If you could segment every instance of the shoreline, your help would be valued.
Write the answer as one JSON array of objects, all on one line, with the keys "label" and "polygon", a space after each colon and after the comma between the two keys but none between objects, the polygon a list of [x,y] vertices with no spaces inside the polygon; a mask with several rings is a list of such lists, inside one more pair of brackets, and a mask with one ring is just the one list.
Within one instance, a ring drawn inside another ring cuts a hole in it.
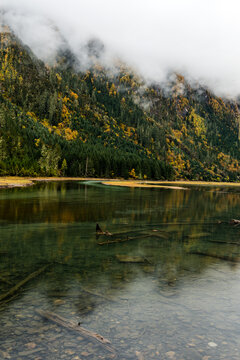
[{"label": "shoreline", "polygon": [[88,181],[92,180],[93,181],[102,181],[107,179],[91,178],[85,178],[81,177],[77,178],[67,177],[34,177],[36,178],[30,177],[20,177],[10,176],[6,176],[4,177],[0,177],[0,189],[5,189],[9,188],[22,187],[32,186],[37,183],[40,182],[69,181]]},{"label": "shoreline", "polygon": [[193,181],[186,181],[178,180],[174,181],[148,180],[129,180],[115,179],[93,178],[87,178],[79,177],[75,178],[71,177],[38,177],[34,178],[30,177],[23,177],[7,176],[5,177],[0,177],[0,189],[5,189],[10,188],[31,186],[38,182],[65,181],[100,181],[103,185],[110,186],[126,187],[137,188],[159,188],[168,189],[183,190],[187,190],[192,186],[207,186],[222,187],[226,186],[231,187],[240,187],[240,183],[222,182]]},{"label": "shoreline", "polygon": [[117,180],[106,180],[102,181],[102,184],[109,186],[132,187],[130,188],[160,188],[167,189],[184,190],[188,190],[192,186],[200,186],[227,187],[225,186],[232,187],[240,187],[240,183],[224,182],[215,182],[182,180],[171,181],[163,180],[165,181],[159,180],[119,180],[115,179]]}]

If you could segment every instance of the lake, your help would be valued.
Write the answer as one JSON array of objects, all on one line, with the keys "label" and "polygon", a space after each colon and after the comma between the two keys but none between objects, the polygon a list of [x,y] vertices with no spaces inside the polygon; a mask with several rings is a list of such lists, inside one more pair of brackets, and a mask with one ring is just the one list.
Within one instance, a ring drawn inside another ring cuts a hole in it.
[{"label": "lake", "polygon": [[[82,182],[63,182],[41,183],[28,188],[0,189],[0,359],[33,360],[64,359],[80,360],[110,359],[131,360],[168,359],[187,360],[240,359],[240,227],[229,224],[230,219],[240,219],[240,188],[217,187],[193,187],[183,190],[109,187],[95,181]],[[96,234],[96,224],[113,235]],[[101,335],[100,339],[92,337],[95,333]],[[110,344],[104,343],[104,339],[110,340]]]}]

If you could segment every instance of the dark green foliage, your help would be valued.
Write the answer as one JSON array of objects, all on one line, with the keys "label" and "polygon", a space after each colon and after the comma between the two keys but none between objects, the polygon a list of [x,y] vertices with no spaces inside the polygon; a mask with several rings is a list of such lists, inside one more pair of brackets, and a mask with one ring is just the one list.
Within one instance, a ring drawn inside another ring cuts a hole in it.
[{"label": "dark green foliage", "polygon": [[216,97],[205,89],[193,90],[185,81],[183,77],[176,75],[176,79],[171,83],[168,95],[156,85],[147,88],[145,84],[127,69],[119,69],[117,74],[111,75],[97,65],[86,73],[76,72],[77,61],[68,50],[59,54],[55,67],[48,67],[39,60],[11,34],[0,34],[1,45],[0,50],[0,175],[46,176],[59,175],[66,176],[115,177],[147,179],[172,179],[181,178],[209,180],[239,180],[239,125],[238,104],[229,102]]}]

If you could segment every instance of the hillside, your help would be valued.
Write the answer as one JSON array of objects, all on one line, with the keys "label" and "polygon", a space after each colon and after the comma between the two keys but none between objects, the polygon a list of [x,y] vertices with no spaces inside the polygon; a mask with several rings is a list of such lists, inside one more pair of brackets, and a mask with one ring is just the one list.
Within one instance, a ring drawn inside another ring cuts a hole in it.
[{"label": "hillside", "polygon": [[86,72],[79,71],[80,65],[75,57],[67,48],[59,53],[54,65],[44,64],[6,27],[0,35],[0,175],[49,176],[53,175],[137,178],[142,179],[185,179],[227,181],[239,181],[239,164],[240,160],[239,139],[240,118],[239,113],[239,104],[216,97],[208,89],[191,87],[180,74],[170,75],[167,90],[156,84],[148,85],[129,68],[120,62],[113,71],[108,71],[98,64],[99,43],[92,41],[89,46],[93,61],[92,67]]}]

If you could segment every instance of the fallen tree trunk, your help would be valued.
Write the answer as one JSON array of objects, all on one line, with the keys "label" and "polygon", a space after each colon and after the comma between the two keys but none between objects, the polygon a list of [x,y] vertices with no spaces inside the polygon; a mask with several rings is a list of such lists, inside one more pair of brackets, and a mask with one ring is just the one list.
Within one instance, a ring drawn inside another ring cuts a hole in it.
[{"label": "fallen tree trunk", "polygon": [[155,232],[153,229],[151,233],[149,233],[148,237],[152,237],[156,238],[165,239],[167,240],[169,237],[169,235],[165,233],[161,232]]},{"label": "fallen tree trunk", "polygon": [[233,245],[240,246],[240,242],[233,242],[223,241],[211,240],[207,239],[206,242],[217,243],[215,244],[229,245]]},{"label": "fallen tree trunk", "polygon": [[[127,241],[134,237],[135,238],[137,233],[141,234],[144,233],[144,235],[149,234],[149,235],[161,238],[166,238],[166,240],[169,236],[167,232],[165,231],[154,229],[150,230],[145,228],[143,228],[136,230],[129,230],[116,233],[110,233],[108,230],[104,231],[100,228],[99,224],[96,224],[96,231],[97,239],[102,235],[109,237],[113,237],[111,238],[112,239],[105,242],[112,243],[124,241]],[[121,237],[123,236],[126,235],[126,239],[116,239],[117,237]]]},{"label": "fallen tree trunk", "polygon": [[239,226],[240,224],[240,220],[235,219],[231,219],[229,223],[232,225],[237,226]]},{"label": "fallen tree trunk", "polygon": [[158,233],[152,231],[151,233],[144,234],[139,236],[127,237],[123,239],[115,239],[97,243],[99,245],[108,245],[125,242],[134,240],[146,238],[151,238],[149,237],[155,238],[168,239],[168,235],[166,234],[160,233],[162,232]]},{"label": "fallen tree trunk", "polygon": [[116,255],[117,260],[121,263],[142,263],[146,262],[146,259],[144,257],[136,256],[120,255]]},{"label": "fallen tree trunk", "polygon": [[79,325],[60,316],[54,313],[47,311],[40,310],[36,310],[37,313],[44,318],[49,320],[59,325],[72,331],[80,332],[83,337],[96,341],[98,343],[114,355],[114,359],[116,356],[116,352],[114,348],[107,344],[112,344],[109,340],[105,338],[101,335],[88,330]]},{"label": "fallen tree trunk", "polygon": [[150,262],[146,257],[136,256],[120,255],[116,255],[117,260],[121,263],[150,263]]},{"label": "fallen tree trunk", "polygon": [[107,241],[96,243],[101,246],[103,245],[107,245],[119,243],[128,241],[132,239],[132,238],[127,237],[126,239],[119,239]]},{"label": "fallen tree trunk", "polygon": [[21,287],[31,280],[35,278],[46,270],[50,265],[51,264],[47,264],[36,271],[27,276],[27,277],[18,283],[7,292],[1,295],[0,296],[0,301],[2,301],[8,298],[9,297],[13,296]]},{"label": "fallen tree trunk", "polygon": [[227,224],[229,222],[219,221],[210,222],[198,221],[182,221],[180,222],[168,222],[152,224],[144,225],[146,226],[158,228],[156,227],[161,226],[168,226],[177,225],[175,226],[186,225],[192,226],[199,225],[205,225],[203,226],[212,225],[218,225],[222,223],[226,223]]},{"label": "fallen tree trunk", "polygon": [[97,244],[99,245],[108,245],[112,244],[125,242],[133,240],[145,238],[150,237],[150,235],[143,235],[139,236],[133,237],[128,237],[124,239],[119,239],[107,241],[101,242]]},{"label": "fallen tree trunk", "polygon": [[202,252],[196,251],[192,251],[188,253],[191,254],[203,256],[215,258],[222,260],[233,262],[237,263],[240,262],[240,258],[238,257],[234,257],[222,255],[210,254]]},{"label": "fallen tree trunk", "polygon": [[190,234],[186,235],[186,238],[193,239],[201,238],[203,237],[207,237],[211,235],[211,233],[204,232],[200,232],[198,233]]},{"label": "fallen tree trunk", "polygon": [[103,231],[102,230],[99,225],[100,224],[96,224],[96,234],[99,235],[112,236],[113,234],[108,231],[109,230]]}]

